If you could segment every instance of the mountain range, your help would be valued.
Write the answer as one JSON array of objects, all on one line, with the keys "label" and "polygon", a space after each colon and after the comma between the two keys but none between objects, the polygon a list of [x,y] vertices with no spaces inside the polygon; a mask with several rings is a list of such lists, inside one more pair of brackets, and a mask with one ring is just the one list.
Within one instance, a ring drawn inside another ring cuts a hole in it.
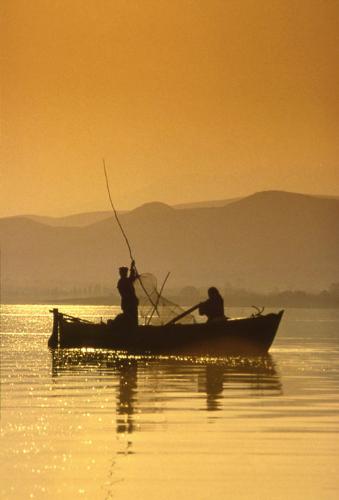
[{"label": "mountain range", "polygon": [[[88,212],[69,215],[61,217],[56,217],[36,215],[25,215],[26,218],[52,226],[62,226],[66,227],[81,226],[85,226],[108,218],[112,216],[112,210],[108,211],[102,211]],[[173,208],[184,209],[207,207],[219,207],[224,206],[238,199],[224,199],[222,200],[212,200],[190,203],[184,203],[172,206]],[[128,212],[127,210],[123,211],[119,211],[118,214],[121,215]]]},{"label": "mountain range", "polygon": [[[339,281],[339,199],[276,191],[265,191],[243,198],[195,205],[172,207],[159,202],[145,204],[131,211],[120,213],[120,219],[131,244],[139,272],[153,272],[161,281],[170,270],[169,286],[223,286],[228,285],[257,290],[292,289],[319,290]],[[125,241],[111,212],[96,212],[57,219],[32,216],[19,216],[0,219],[0,228],[2,263],[2,292],[3,300],[17,289],[43,289],[57,287],[85,286],[90,283],[102,283],[114,290],[118,266],[129,264],[129,255]]]}]

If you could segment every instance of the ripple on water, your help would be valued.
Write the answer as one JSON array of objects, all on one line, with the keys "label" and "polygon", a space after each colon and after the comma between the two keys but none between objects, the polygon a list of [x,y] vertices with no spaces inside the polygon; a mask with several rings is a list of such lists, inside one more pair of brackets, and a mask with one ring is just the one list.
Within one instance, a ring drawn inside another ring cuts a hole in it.
[{"label": "ripple on water", "polygon": [[[213,492],[214,498],[338,498],[337,470],[338,458],[339,404],[338,337],[332,321],[327,321],[323,311],[320,322],[312,315],[312,321],[302,321],[302,312],[290,313],[282,326],[270,356],[252,358],[234,357],[215,358],[130,356],[112,351],[71,349],[51,352],[46,347],[51,324],[50,315],[44,306],[4,306],[6,317],[2,318],[1,353],[1,424],[3,477],[11,479],[1,483],[2,498],[30,498],[132,498],[138,493],[139,498],[168,498],[168,491],[179,498],[206,499]],[[67,313],[97,317],[112,314],[109,308],[78,307],[74,309],[70,306]]]}]

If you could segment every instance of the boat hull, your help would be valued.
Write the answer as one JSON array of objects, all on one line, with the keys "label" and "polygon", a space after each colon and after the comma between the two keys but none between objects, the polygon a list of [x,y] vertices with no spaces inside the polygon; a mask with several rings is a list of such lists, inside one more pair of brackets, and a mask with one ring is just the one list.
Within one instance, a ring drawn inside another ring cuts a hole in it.
[{"label": "boat hull", "polygon": [[108,323],[97,323],[84,322],[79,319],[71,319],[67,318],[56,310],[53,310],[54,316],[53,332],[49,340],[49,347],[53,348],[58,347],[65,348],[80,347],[113,349],[119,351],[125,351],[135,354],[143,353],[156,354],[191,354],[217,356],[221,356],[225,354],[241,354],[245,353],[258,354],[267,353],[272,344],[279,326],[284,311],[247,318],[233,319],[218,323],[202,323],[186,325],[177,324],[165,326],[139,326],[133,329],[124,329],[120,326],[115,326],[114,322]]}]

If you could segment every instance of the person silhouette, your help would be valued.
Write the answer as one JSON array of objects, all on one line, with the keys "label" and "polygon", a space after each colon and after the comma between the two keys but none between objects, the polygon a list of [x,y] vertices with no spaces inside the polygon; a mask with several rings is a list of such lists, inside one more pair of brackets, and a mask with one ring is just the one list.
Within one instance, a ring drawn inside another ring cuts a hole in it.
[{"label": "person silhouette", "polygon": [[210,287],[208,290],[208,299],[204,302],[199,305],[199,315],[207,315],[207,322],[212,322],[223,321],[227,319],[224,313],[224,302],[222,297],[216,287]]},{"label": "person silhouette", "polygon": [[137,273],[134,260],[133,260],[130,267],[129,276],[128,273],[128,267],[123,266],[119,268],[120,279],[117,284],[118,291],[121,297],[121,305],[123,320],[131,326],[138,326],[138,304],[139,302],[134,289],[134,283],[138,276]]}]

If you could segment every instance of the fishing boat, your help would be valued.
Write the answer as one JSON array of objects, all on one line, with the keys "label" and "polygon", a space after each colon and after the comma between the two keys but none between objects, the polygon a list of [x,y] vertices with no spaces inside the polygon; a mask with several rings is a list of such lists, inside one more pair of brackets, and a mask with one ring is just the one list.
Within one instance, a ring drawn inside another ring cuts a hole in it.
[{"label": "fishing boat", "polygon": [[217,322],[185,324],[177,324],[172,322],[164,325],[140,325],[130,329],[118,322],[112,321],[96,323],[62,313],[57,309],[53,309],[53,330],[48,342],[49,348],[101,348],[127,352],[133,354],[184,354],[218,356],[229,354],[266,354],[270,348],[277,332],[284,311],[266,314],[256,314],[246,318],[235,318]]},{"label": "fishing boat", "polygon": [[221,356],[235,353],[266,354],[272,344],[284,311],[264,315],[257,307],[257,313],[247,318],[229,318],[218,321],[210,321],[206,323],[177,323],[202,305],[197,304],[186,311],[180,313],[165,323],[159,325],[151,324],[152,316],[156,312],[160,319],[159,308],[164,304],[169,310],[174,304],[162,297],[162,291],[168,277],[168,273],[159,292],[154,285],[149,291],[145,276],[138,273],[130,242],[122,225],[112,200],[106,166],[103,158],[103,166],[109,200],[117,223],[128,249],[131,262],[131,274],[133,268],[137,280],[140,285],[140,292],[147,298],[148,306],[153,306],[146,325],[130,326],[125,322],[110,320],[106,322],[95,323],[59,312],[55,307],[52,311],[53,315],[53,330],[48,342],[49,348],[88,348],[111,349],[117,351],[125,351],[132,354],[183,354]]}]

